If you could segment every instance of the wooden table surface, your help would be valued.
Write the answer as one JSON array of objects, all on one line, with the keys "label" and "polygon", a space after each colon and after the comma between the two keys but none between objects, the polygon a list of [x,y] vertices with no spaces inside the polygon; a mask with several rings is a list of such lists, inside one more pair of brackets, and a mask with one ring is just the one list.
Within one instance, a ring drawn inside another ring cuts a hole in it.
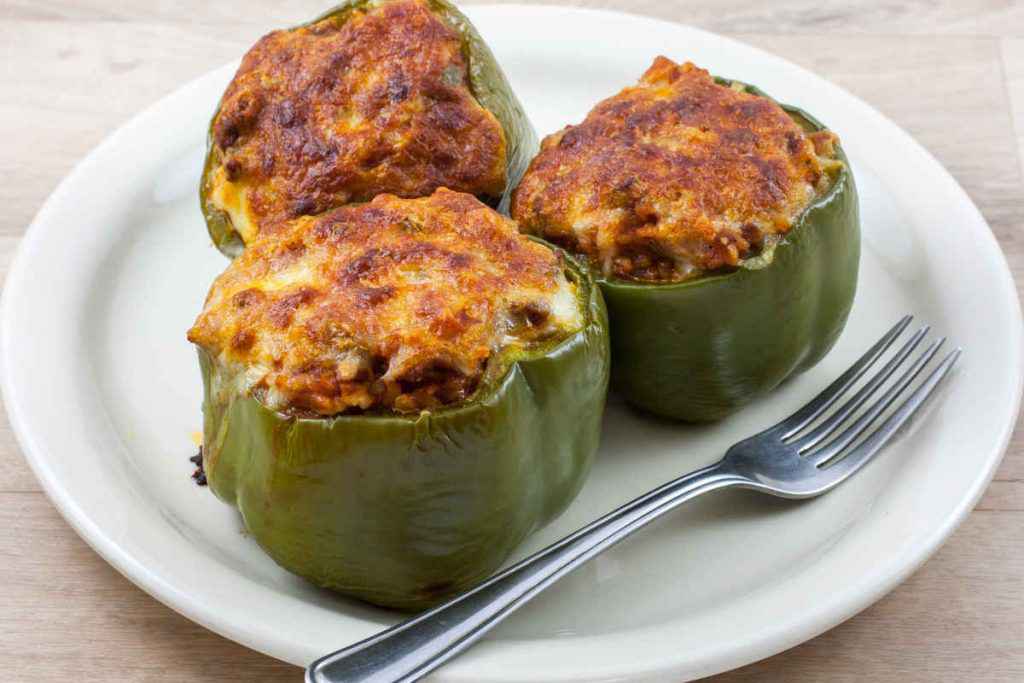
[{"label": "wooden table surface", "polygon": [[[1020,162],[1024,153],[1024,3],[1004,0],[781,0],[770,5],[744,0],[669,2],[654,0],[558,0],[562,4],[617,8],[692,24],[751,43],[807,67],[865,99],[913,134],[950,170],[981,209],[1001,243],[1020,286],[1024,278],[1024,192]],[[19,240],[41,203],[77,160],[126,119],[181,84],[236,57],[267,30],[312,16],[330,4],[316,1],[223,3],[80,0],[1,0],[0,17],[0,277],[4,276]],[[6,681],[300,681],[300,671],[205,631],[137,589],[90,550],[61,519],[26,466],[5,417],[0,420],[0,669]],[[717,681],[1024,681],[1024,440],[1019,429],[992,486],[962,527],[920,571],[886,598],[834,630],[780,655],[713,679]]]}]

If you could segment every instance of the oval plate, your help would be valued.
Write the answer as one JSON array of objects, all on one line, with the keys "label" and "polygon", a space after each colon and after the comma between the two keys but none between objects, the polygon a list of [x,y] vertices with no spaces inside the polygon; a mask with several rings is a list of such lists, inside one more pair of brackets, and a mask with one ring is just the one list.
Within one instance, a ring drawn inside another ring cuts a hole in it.
[{"label": "oval plate", "polygon": [[[1016,293],[1003,256],[979,212],[949,174],[910,137],[863,102],[792,64],[745,45],[687,27],[628,15],[552,7],[470,7],[469,14],[493,47],[541,134],[580,120],[596,101],[635,81],[657,53],[695,61],[715,73],[756,83],[771,95],[811,111],[840,133],[860,184],[864,230],[861,286],[849,325],[837,347],[818,367],[721,424],[697,429],[645,418],[610,400],[602,450],[592,477],[570,510],[519,550],[520,557],[673,476],[711,462],[732,442],[780,419],[828,382],[904,312],[913,312],[966,349],[961,367],[923,418],[858,477],[826,497],[801,504],[728,491],[697,501],[571,575],[437,675],[443,681],[661,680],[705,676],[771,655],[823,632],[880,598],[923,563],[969,512],[995,471],[1018,413],[1022,376],[1021,318]],[[242,532],[236,513],[190,482],[191,434],[200,428],[200,380],[195,355],[184,337],[213,277],[227,265],[207,239],[196,198],[207,120],[236,65],[227,65],[178,90],[123,126],[79,164],[48,200],[26,235],[7,281],[2,308],[3,389],[15,434],[43,486],[68,521],[107,561],[165,604],[226,637],[298,665],[392,624],[396,615],[320,591],[278,569]]]}]

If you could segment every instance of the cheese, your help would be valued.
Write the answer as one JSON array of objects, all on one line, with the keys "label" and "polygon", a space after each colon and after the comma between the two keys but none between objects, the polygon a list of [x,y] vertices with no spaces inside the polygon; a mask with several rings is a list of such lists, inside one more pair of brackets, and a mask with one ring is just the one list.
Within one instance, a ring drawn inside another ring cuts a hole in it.
[{"label": "cheese", "polygon": [[411,197],[428,195],[440,186],[481,196],[500,197],[506,187],[507,144],[504,131],[496,116],[477,101],[469,85],[467,56],[460,33],[435,12],[429,0],[393,0],[362,6],[340,16],[330,16],[312,24],[267,34],[250,49],[224,94],[211,126],[213,164],[206,179],[205,209],[222,211],[246,245],[297,217],[317,214],[351,202],[368,201],[381,192]]},{"label": "cheese", "polygon": [[329,415],[375,409],[409,412],[455,404],[470,397],[486,373],[501,373],[506,362],[542,345],[560,341],[583,326],[585,315],[577,288],[555,251],[519,233],[515,224],[469,195],[439,189],[431,197],[409,200],[382,194],[367,204],[340,208],[324,215],[293,220],[279,232],[252,242],[215,282],[189,337],[238,378],[228,389],[256,396],[272,409]]},{"label": "cheese", "polygon": [[227,180],[225,171],[222,167],[215,170],[210,189],[208,201],[215,208],[225,213],[230,221],[232,226],[245,243],[255,239],[259,232],[257,219],[249,204],[247,187]]},{"label": "cheese", "polygon": [[547,137],[512,197],[511,213],[523,229],[555,241],[594,263],[606,277],[647,282],[680,282],[722,269],[732,268],[757,255],[772,236],[785,234],[814,199],[830,187],[843,163],[833,157],[835,136],[827,132],[809,134],[773,100],[746,92],[744,88],[719,85],[706,70],[658,57],[637,84],[597,104],[583,122]]}]

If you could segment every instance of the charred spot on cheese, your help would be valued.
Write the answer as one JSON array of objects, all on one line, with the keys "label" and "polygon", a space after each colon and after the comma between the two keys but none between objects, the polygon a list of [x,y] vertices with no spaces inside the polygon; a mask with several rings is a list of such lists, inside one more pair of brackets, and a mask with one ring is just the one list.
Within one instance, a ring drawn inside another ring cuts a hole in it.
[{"label": "charred spot on cheese", "polygon": [[679,65],[659,56],[637,84],[598,104],[582,122],[547,137],[513,196],[512,214],[524,231],[535,233],[590,259],[606,277],[647,282],[679,282],[738,266],[781,238],[813,200],[831,187],[842,166],[834,148],[835,136],[827,131],[809,133],[775,101],[747,92],[744,86],[719,84],[708,72],[689,63]]},{"label": "charred spot on cheese", "polygon": [[558,252],[519,233],[515,224],[470,195],[442,189],[423,199],[404,199],[384,193],[369,203],[342,207],[322,215],[292,220],[278,231],[251,244],[212,285],[203,310],[187,335],[235,377],[235,385],[221,389],[249,392],[274,410],[323,416],[375,410],[409,412],[456,404],[470,397],[486,378],[499,379],[516,357],[569,336],[583,325],[583,304]]},{"label": "charred spot on cheese", "polygon": [[383,191],[406,197],[425,196],[442,186],[484,197],[500,198],[506,182],[506,139],[498,119],[475,99],[469,84],[467,60],[459,32],[431,10],[428,0],[374,0],[301,27],[267,34],[249,51],[225,93],[211,126],[211,161],[204,178],[207,209],[221,213],[246,244],[295,217],[316,214],[350,202],[367,201]]}]

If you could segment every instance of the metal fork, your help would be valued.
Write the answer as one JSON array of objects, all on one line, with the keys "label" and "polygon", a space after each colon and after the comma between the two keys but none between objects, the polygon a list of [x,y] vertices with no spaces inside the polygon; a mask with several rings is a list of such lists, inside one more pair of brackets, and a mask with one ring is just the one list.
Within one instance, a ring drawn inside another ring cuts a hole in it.
[{"label": "metal fork", "polygon": [[[374,682],[383,683],[415,681],[462,652],[514,611],[575,568],[686,501],[710,491],[732,487],[748,488],[781,497],[798,499],[819,496],[842,483],[872,459],[933,392],[958,359],[960,348],[949,353],[878,426],[878,419],[910,388],[935,356],[946,339],[935,340],[915,354],[930,329],[921,327],[856,393],[852,389],[907,328],[912,318],[907,315],[879,340],[868,352],[816,397],[791,416],[760,433],[734,444],[720,461],[669,482],[641,496],[447,602],[358,643],[328,655],[312,663],[305,674],[308,683]],[[869,405],[869,400],[891,379],[885,391]],[[844,404],[828,412],[846,396]]]}]

